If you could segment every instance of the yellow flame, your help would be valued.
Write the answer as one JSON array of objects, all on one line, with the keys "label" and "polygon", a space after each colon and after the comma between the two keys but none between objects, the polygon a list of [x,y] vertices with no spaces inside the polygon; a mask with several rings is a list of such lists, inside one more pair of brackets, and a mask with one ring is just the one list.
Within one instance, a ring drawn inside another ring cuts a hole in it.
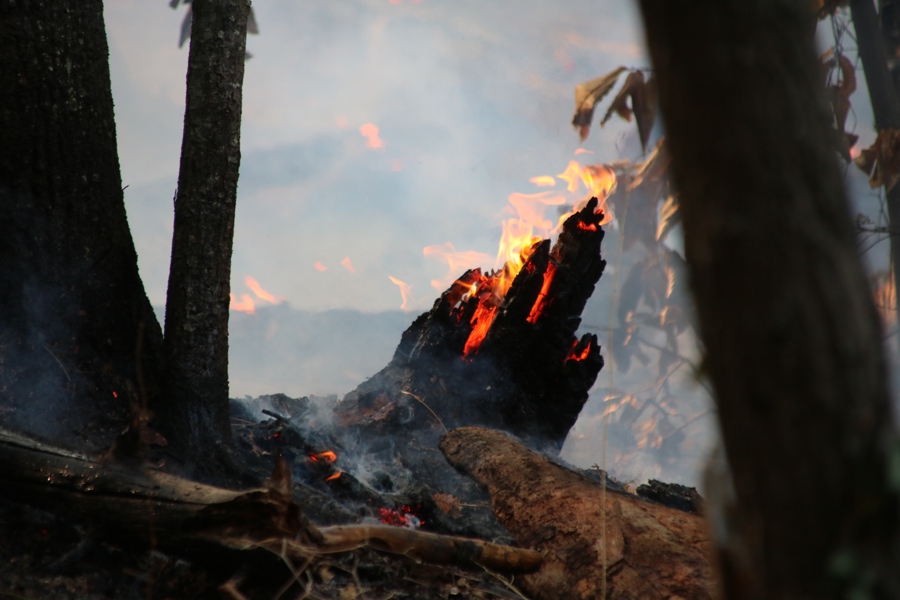
[{"label": "yellow flame", "polygon": [[409,302],[411,298],[411,285],[389,275],[389,280],[400,288],[402,303],[400,307],[403,310],[407,309]]}]

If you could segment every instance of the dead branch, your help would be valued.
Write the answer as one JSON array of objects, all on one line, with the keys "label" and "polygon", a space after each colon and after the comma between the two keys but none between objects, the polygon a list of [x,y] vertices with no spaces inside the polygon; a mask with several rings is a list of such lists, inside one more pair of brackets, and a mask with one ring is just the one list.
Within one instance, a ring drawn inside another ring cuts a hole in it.
[{"label": "dead branch", "polygon": [[715,584],[708,557],[711,547],[705,523],[701,517],[653,503],[637,497],[612,491],[574,472],[564,469],[500,432],[474,427],[453,430],[442,439],[441,449],[450,463],[473,478],[489,492],[494,513],[523,546],[537,550],[545,557],[541,569],[521,579],[521,587],[536,598],[555,599],[572,598],[587,599],[605,597],[611,600],[649,598],[711,599],[714,595]]}]

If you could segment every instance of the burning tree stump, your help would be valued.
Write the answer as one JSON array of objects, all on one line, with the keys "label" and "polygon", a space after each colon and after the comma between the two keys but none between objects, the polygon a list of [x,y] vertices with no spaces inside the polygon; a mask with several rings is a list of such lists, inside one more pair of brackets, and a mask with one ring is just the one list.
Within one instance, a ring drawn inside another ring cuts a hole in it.
[{"label": "burning tree stump", "polygon": [[715,585],[708,557],[712,549],[705,522],[701,517],[607,489],[597,483],[556,465],[500,432],[466,426],[448,433],[440,443],[441,450],[452,465],[475,479],[489,492],[494,513],[524,546],[538,550],[545,557],[540,571],[521,578],[522,588],[535,598],[552,600],[606,598],[613,600],[656,598],[709,599],[714,597]]},{"label": "burning tree stump", "polygon": [[417,428],[479,424],[504,429],[535,442],[560,447],[583,406],[603,362],[596,336],[587,334],[578,339],[574,335],[581,321],[580,315],[606,265],[600,254],[602,212],[597,211],[598,200],[594,197],[581,210],[572,214],[564,223],[558,240],[551,250],[549,240],[537,241],[520,254],[521,265],[507,264],[501,271],[484,274],[480,269],[468,270],[442,294],[429,312],[423,314],[405,331],[390,364],[347,396],[338,412],[345,424],[380,430],[391,424]]}]

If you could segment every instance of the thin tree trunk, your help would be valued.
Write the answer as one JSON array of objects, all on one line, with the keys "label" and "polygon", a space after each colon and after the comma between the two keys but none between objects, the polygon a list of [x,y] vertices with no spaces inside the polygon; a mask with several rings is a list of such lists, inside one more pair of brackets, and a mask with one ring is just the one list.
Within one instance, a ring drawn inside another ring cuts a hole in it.
[{"label": "thin tree trunk", "polygon": [[[126,218],[119,166],[102,2],[98,0],[58,0],[51,2],[4,2],[0,8],[0,230],[0,399],[5,424],[53,438],[62,445],[107,445],[128,418],[129,400],[139,402],[139,388],[150,394],[159,377],[162,335],[138,275],[136,255]],[[143,363],[144,381],[140,381],[136,359]]]},{"label": "thin tree trunk", "polygon": [[175,205],[175,222],[165,322],[165,354],[169,392],[161,406],[162,427],[177,447],[208,452],[224,440],[230,440],[228,405],[228,313],[235,206],[240,156],[240,131],[247,18],[250,10],[250,0],[195,0],[192,5],[193,18],[187,81],[187,100],[178,189]]},{"label": "thin tree trunk", "polygon": [[[869,0],[851,0],[850,4],[851,14],[858,43],[858,50],[864,70],[877,131],[888,129],[900,129],[900,100],[894,79],[891,75],[888,66],[888,56],[878,17],[873,2]],[[890,239],[890,252],[895,288],[900,282],[900,186],[897,186],[886,192]],[[900,302],[894,309],[900,311]],[[900,324],[900,312],[896,323]]]},{"label": "thin tree trunk", "polygon": [[738,522],[743,526],[750,574],[744,588],[732,596],[751,598],[823,598],[867,589],[873,597],[900,597],[898,496],[888,479],[888,457],[895,445],[879,322],[855,245],[842,179],[829,141],[830,131],[809,31],[810,5],[804,0],[706,0],[687,4],[661,0],[640,0],[671,151],[674,180],[681,198],[686,250],[705,352],[705,365],[714,386],[719,418],[737,494]]}]

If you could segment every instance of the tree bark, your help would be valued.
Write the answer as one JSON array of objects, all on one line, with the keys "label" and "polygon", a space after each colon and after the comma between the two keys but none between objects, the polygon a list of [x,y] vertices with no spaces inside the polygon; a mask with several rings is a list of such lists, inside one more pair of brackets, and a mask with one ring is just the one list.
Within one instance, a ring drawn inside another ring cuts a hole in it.
[{"label": "tree bark", "polygon": [[139,395],[153,394],[161,356],[162,335],[138,275],[136,255],[126,218],[118,159],[102,2],[61,0],[52,2],[5,2],[0,10],[0,243],[0,395],[6,424],[54,438],[60,443],[107,445],[128,418],[129,400],[137,404]]},{"label": "tree bark", "polygon": [[714,597],[715,584],[708,556],[711,545],[703,517],[664,506],[627,494],[606,489],[600,484],[559,466],[500,432],[476,427],[462,427],[445,435],[439,446],[450,464],[473,478],[490,493],[493,512],[523,546],[537,549],[545,557],[539,571],[523,577],[520,584],[533,598],[550,600],[579,599],[636,600],[647,598],[681,598],[685,600],[707,600]]},{"label": "tree bark", "polygon": [[714,387],[720,423],[736,490],[738,518],[743,525],[751,574],[744,589],[732,595],[745,598],[832,597],[866,590],[873,597],[900,597],[898,496],[888,477],[889,454],[896,450],[878,318],[857,252],[840,172],[829,143],[830,130],[809,30],[809,3],[802,0],[710,0],[687,5],[658,0],[640,0],[671,151],[674,181],[680,193],[687,255],[708,372]]},{"label": "tree bark", "polygon": [[230,439],[228,406],[228,317],[234,220],[240,153],[240,131],[247,20],[250,9],[250,0],[195,0],[192,5],[193,15],[188,71],[185,122],[178,188],[175,204],[175,221],[165,323],[165,353],[168,393],[160,407],[161,427],[177,448],[210,453],[219,444]]}]

